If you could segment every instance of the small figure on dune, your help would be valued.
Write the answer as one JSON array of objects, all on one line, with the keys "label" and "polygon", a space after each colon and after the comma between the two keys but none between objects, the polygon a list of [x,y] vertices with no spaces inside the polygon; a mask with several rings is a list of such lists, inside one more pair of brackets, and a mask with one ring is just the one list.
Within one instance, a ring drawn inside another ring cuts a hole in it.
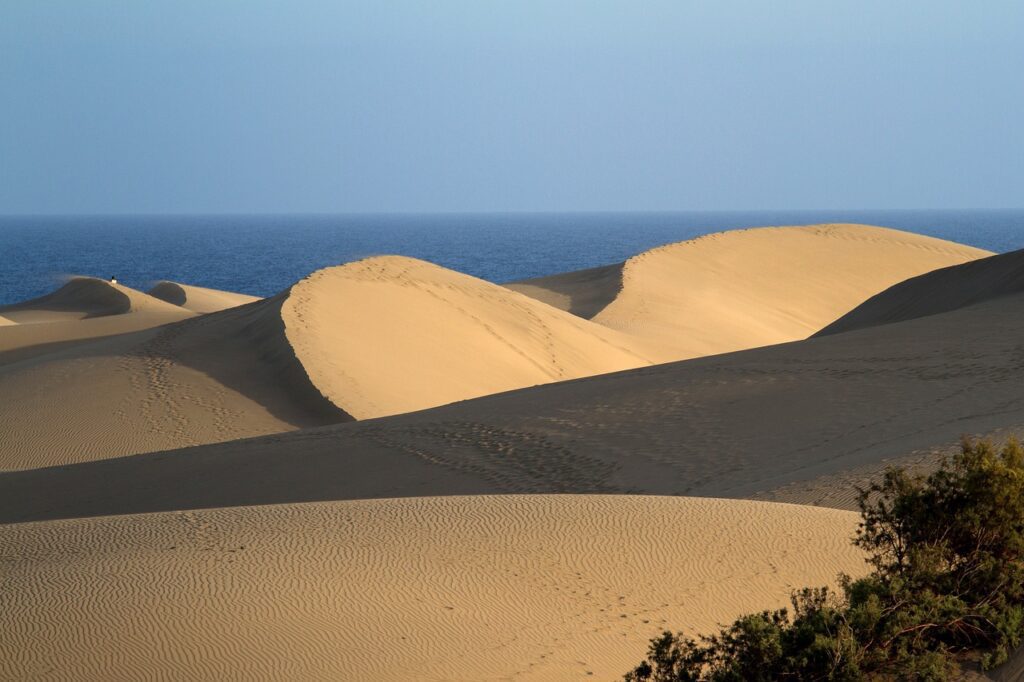
[{"label": "small figure on dune", "polygon": [[116,276],[112,276],[109,278],[109,282],[113,284],[117,284],[117,280]]}]

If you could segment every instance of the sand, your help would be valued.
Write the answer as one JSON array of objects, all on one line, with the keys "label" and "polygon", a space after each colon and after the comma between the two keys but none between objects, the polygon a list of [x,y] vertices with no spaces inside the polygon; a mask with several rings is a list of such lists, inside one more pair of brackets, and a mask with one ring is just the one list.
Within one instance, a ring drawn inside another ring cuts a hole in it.
[{"label": "sand", "polygon": [[[783,606],[793,588],[833,583],[838,571],[864,572],[863,557],[848,542],[856,523],[851,488],[895,461],[926,470],[965,433],[1024,433],[1019,343],[1024,330],[1024,293],[1015,293],[1015,266],[1002,257],[979,260],[894,287],[854,314],[860,329],[802,340],[903,278],[983,257],[983,251],[879,228],[816,226],[748,230],[655,249],[622,264],[501,287],[414,259],[378,257],[319,271],[276,296],[255,302],[166,282],[153,291],[169,301],[91,279],[1,314],[13,322],[0,331],[0,550],[0,679],[615,679],[642,658],[648,639],[666,627],[704,633],[746,611]],[[666,360],[779,341],[786,343],[676,362]]]},{"label": "sand", "polygon": [[[65,349],[79,342],[152,328],[191,317],[193,313],[124,286],[93,278],[75,277],[49,295],[0,309],[0,366],[48,354],[60,349]],[[19,400],[18,394],[5,394],[9,400]]]},{"label": "sand", "polygon": [[260,300],[260,297],[184,284],[165,280],[158,283],[146,293],[151,296],[201,314],[214,312],[242,305]]},{"label": "sand", "polygon": [[[341,421],[350,418],[328,402],[313,387],[285,343],[278,298],[199,317],[176,307],[175,317],[192,317],[174,324],[72,344],[54,344],[47,352],[27,355],[33,348],[12,351],[13,361],[0,364],[0,426],[0,470],[15,470],[209,443]],[[80,324],[133,317],[120,315],[76,322]],[[13,331],[65,323],[13,326]],[[0,331],[0,342],[9,330]]]},{"label": "sand", "polygon": [[871,296],[903,280],[939,268],[989,256],[991,252],[925,236],[873,226],[838,224],[733,230],[659,247],[632,257],[620,266],[554,276],[510,285],[549,303],[578,311],[599,324],[671,346],[678,360],[803,339],[817,332]]},{"label": "sand", "polygon": [[506,287],[524,294],[557,308],[590,320],[615,299],[622,288],[622,274],[624,263],[611,265],[508,283]]},{"label": "sand", "polygon": [[[1024,333],[1024,294],[1002,298],[940,315],[799,342],[530,388],[385,419],[335,425],[251,440],[0,476],[0,520],[25,520],[251,504],[426,495],[513,493],[631,493],[741,497],[762,496],[784,487],[791,501],[816,502],[819,478],[854,470],[877,471],[894,459],[955,444],[961,435],[1024,425],[1024,408],[1019,388],[1024,378],[1018,340]],[[807,485],[807,498],[792,497],[799,486]]]},{"label": "sand", "polygon": [[[98,279],[76,278],[52,295],[5,309],[3,314],[21,324],[6,326],[0,337],[0,390],[9,399],[0,405],[0,426],[8,435],[0,445],[0,471],[80,462],[282,432],[308,426],[406,413],[505,391],[646,366],[741,343],[726,328],[735,323],[747,329],[787,326],[785,335],[805,335],[810,321],[830,319],[856,291],[866,297],[891,276],[978,255],[978,250],[879,228],[847,226],[755,229],[700,239],[647,252],[618,268],[603,268],[565,276],[560,285],[574,311],[597,307],[620,279],[623,288],[592,322],[515,291],[418,260],[395,256],[377,257],[318,271],[269,301],[166,282],[152,291],[174,303]],[[700,333],[668,329],[655,319],[677,304],[689,320],[699,295],[706,297]],[[778,272],[763,269],[742,280],[747,264],[775,259],[799,273],[786,289],[767,285]],[[828,299],[822,309],[798,322],[790,307],[814,307],[793,293],[803,287],[808,300]],[[693,261],[721,262],[723,249],[731,254],[730,269],[712,268],[702,277],[694,275]],[[687,292],[686,277],[692,274],[703,289]],[[235,306],[188,320],[182,318],[223,306]],[[821,253],[829,268],[810,267]],[[727,321],[706,319],[714,308]],[[847,278],[854,284],[835,286],[834,278]],[[765,303],[771,295],[783,302],[774,307]],[[87,337],[96,343],[69,344]]]},{"label": "sand", "polygon": [[822,336],[947,312],[992,299],[1024,292],[1024,251],[1015,251],[933,271],[897,284],[869,299],[816,334]]},{"label": "sand", "polygon": [[34,323],[81,319],[138,312],[159,312],[170,313],[173,309],[165,302],[122,285],[91,277],[71,277],[68,282],[52,293],[39,298],[17,304],[0,307],[0,313],[10,321],[21,323]]},{"label": "sand", "polygon": [[319,271],[292,287],[282,310],[288,341],[311,380],[331,402],[358,420],[396,414],[518,388],[641,366],[671,358],[653,346],[589,322],[502,287],[419,260],[386,255]]},{"label": "sand", "polygon": [[848,543],[857,519],[850,513],[796,506],[729,500],[585,496],[505,496],[429,498],[227,509],[3,526],[0,535],[5,587],[0,599],[0,677],[93,680],[179,679],[428,680],[523,680],[614,679],[640,661],[648,639],[667,626],[701,632],[748,610],[787,605],[791,589],[806,584],[833,584],[838,572],[865,573],[864,557]]}]

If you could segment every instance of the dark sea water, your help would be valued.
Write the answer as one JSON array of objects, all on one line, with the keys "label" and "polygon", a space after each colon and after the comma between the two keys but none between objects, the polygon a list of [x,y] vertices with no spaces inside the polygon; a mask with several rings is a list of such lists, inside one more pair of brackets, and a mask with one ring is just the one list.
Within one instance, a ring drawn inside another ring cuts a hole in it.
[{"label": "dark sea water", "polygon": [[372,255],[399,254],[417,257],[498,283],[617,262],[653,246],[732,228],[829,222],[859,222],[904,229],[1001,252],[1024,248],[1024,210],[965,211],[814,211],[531,214],[210,216],[124,216],[0,217],[0,305],[51,292],[68,273],[118,278],[123,284],[144,290],[161,278],[263,296],[275,294],[316,269]]}]

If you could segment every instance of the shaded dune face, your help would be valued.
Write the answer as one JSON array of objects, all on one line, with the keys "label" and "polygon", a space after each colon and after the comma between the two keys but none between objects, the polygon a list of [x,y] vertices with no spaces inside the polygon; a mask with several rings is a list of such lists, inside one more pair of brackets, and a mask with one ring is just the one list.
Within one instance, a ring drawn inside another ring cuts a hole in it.
[{"label": "shaded dune face", "polygon": [[258,297],[242,294],[177,283],[169,281],[161,281],[147,292],[151,296],[200,314],[215,312],[260,300]]},{"label": "shaded dune face", "polygon": [[818,332],[815,336],[823,336],[948,312],[992,299],[1024,292],[1024,251],[1015,251],[936,270],[899,283],[865,301],[850,312]]},{"label": "shaded dune face", "polygon": [[543,277],[529,279],[505,284],[507,288],[517,291],[554,307],[586,319],[592,319],[617,297],[622,288],[622,273],[625,263],[615,264]]},{"label": "shaded dune face", "polygon": [[186,303],[187,297],[184,288],[178,283],[166,281],[161,281],[147,292],[150,295],[175,305],[182,306]]},{"label": "shaded dune face", "polygon": [[4,608],[0,610],[0,678],[29,679],[41,668],[62,679],[533,680],[614,679],[636,662],[650,637],[669,627],[700,633],[745,611],[784,606],[796,584],[833,584],[840,570],[858,575],[866,570],[862,555],[847,542],[856,525],[855,513],[749,501],[623,496],[504,496],[496,497],[443,497],[207,510],[0,526],[0,556],[4,556]]}]

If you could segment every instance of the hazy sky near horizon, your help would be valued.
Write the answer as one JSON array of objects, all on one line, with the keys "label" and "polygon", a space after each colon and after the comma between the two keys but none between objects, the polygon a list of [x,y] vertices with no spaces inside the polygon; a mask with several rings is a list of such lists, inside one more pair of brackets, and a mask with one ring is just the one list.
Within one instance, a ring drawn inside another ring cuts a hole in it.
[{"label": "hazy sky near horizon", "polygon": [[596,210],[1024,207],[1024,2],[1006,1],[784,2],[519,0],[450,2],[201,0],[3,0],[0,14],[0,213],[128,213]]}]

